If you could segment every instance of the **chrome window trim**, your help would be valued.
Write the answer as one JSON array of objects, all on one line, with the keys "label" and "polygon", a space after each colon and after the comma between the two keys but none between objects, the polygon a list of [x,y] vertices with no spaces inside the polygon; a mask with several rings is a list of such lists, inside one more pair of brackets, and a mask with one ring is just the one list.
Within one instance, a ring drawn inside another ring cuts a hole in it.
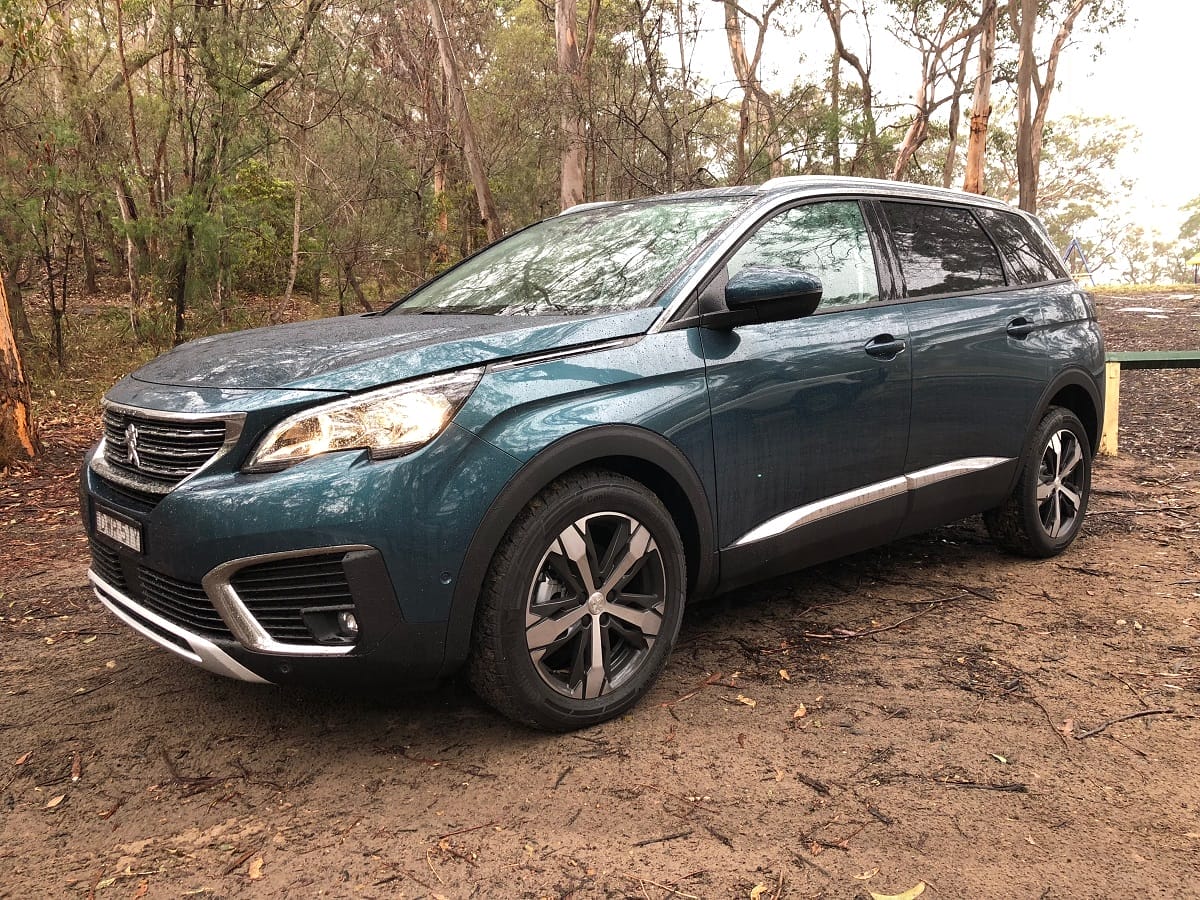
[{"label": "chrome window trim", "polygon": [[246,413],[214,414],[169,412],[149,409],[103,400],[102,409],[151,420],[194,423],[210,422],[224,424],[226,433],[222,445],[212,456],[195,471],[170,487],[150,478],[136,479],[110,465],[105,458],[106,437],[102,437],[89,466],[100,477],[125,487],[162,497],[183,486],[228,454],[236,444],[243,433]]},{"label": "chrome window trim", "polygon": [[262,563],[285,559],[303,558],[311,556],[374,550],[370,545],[348,544],[262,554],[239,558],[217,566],[202,578],[202,584],[208,597],[237,640],[250,650],[264,654],[297,657],[344,656],[357,648],[355,644],[340,645],[298,644],[277,641],[262,627],[231,584],[233,576],[242,569]]},{"label": "chrome window trim", "polygon": [[[97,598],[114,615],[139,634],[158,645],[193,664],[213,673],[253,683],[270,683],[235,660],[211,641],[190,632],[141,605],[105,581],[90,569],[87,574]],[[179,638],[189,646],[190,652],[163,637],[144,625],[138,617]]]},{"label": "chrome window trim", "polygon": [[729,548],[736,548],[779,536],[787,532],[832,516],[925,488],[949,479],[979,472],[1015,461],[1015,458],[993,457],[974,457],[955,460],[868,485],[786,511],[771,518],[752,529],[732,543]]}]

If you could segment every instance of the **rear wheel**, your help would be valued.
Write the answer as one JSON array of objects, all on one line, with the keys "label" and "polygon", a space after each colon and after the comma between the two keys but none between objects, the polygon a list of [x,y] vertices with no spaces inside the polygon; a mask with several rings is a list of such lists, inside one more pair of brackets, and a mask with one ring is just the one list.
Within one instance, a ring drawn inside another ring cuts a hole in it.
[{"label": "rear wheel", "polygon": [[1026,453],[1016,486],[1006,503],[984,514],[985,524],[996,543],[1007,550],[1031,557],[1041,558],[1057,555],[1073,542],[1081,527],[1090,495],[1091,469],[1091,449],[1086,431],[1077,417],[1067,409],[1052,407],[1043,418]]},{"label": "rear wheel", "polygon": [[483,699],[510,718],[538,727],[560,731],[594,724],[621,714],[643,696],[661,669],[677,636],[684,605],[686,577],[682,545],[673,521],[659,500],[639,483],[613,472],[594,471],[572,474],[553,484],[535,498],[513,525],[494,558],[480,600],[468,672],[473,687]]}]

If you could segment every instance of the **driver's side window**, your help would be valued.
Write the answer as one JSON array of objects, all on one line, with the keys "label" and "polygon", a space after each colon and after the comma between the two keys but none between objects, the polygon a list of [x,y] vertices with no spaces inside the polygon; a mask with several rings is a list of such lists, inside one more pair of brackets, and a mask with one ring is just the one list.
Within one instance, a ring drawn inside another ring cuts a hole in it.
[{"label": "driver's side window", "polygon": [[808,204],[787,210],[766,221],[730,259],[727,268],[730,279],[745,268],[784,266],[805,271],[817,276],[824,286],[819,309],[878,302],[879,292],[875,263],[864,219],[857,201],[835,201]]}]

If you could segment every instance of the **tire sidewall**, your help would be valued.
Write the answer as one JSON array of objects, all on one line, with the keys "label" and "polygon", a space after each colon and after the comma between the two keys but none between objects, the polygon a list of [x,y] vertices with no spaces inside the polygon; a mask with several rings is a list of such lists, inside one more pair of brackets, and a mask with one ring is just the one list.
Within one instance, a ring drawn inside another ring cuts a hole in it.
[{"label": "tire sidewall", "polygon": [[[588,479],[593,482],[575,493],[554,497],[527,519],[510,535],[518,548],[509,571],[493,573],[499,593],[504,598],[500,613],[498,634],[502,650],[501,658],[520,702],[543,727],[558,729],[577,728],[612,718],[634,704],[646,692],[665,663],[679,632],[686,595],[686,570],[682,545],[671,517],[654,496],[630,483],[597,475]],[[662,625],[651,650],[638,671],[625,684],[594,700],[574,700],[556,692],[542,680],[526,647],[526,613],[530,587],[546,553],[561,532],[578,519],[599,512],[616,512],[632,516],[650,531],[660,552],[665,574],[665,606]]]}]

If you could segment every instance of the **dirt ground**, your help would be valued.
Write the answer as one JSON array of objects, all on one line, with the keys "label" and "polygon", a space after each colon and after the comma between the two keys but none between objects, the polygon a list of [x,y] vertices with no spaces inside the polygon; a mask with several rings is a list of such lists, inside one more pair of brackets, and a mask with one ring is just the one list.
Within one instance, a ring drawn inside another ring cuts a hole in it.
[{"label": "dirt ground", "polygon": [[[96,426],[67,417],[44,423],[49,454],[36,466],[0,478],[0,896],[175,897],[198,896],[860,898],[926,886],[925,896],[960,898],[1199,897],[1200,876],[1200,372],[1149,372],[1125,376],[1121,458],[1100,462],[1086,531],[1066,556],[1037,563],[1001,555],[975,519],[695,607],[663,677],[643,704],[620,720],[574,735],[548,736],[510,726],[453,683],[432,694],[404,697],[382,684],[368,694],[253,686],[211,677],[147,643],[104,613],[85,585],[86,547],[77,522],[74,469]],[[1182,294],[1100,298],[1111,349],[1200,346],[1200,298]]]}]

